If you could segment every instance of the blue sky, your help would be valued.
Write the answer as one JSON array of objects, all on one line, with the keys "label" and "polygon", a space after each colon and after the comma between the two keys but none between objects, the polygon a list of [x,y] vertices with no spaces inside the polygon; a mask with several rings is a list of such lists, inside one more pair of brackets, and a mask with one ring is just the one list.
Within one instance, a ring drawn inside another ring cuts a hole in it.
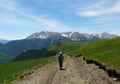
[{"label": "blue sky", "polygon": [[36,32],[47,31],[63,32],[70,31],[77,31],[83,33],[90,33],[88,34],[95,33],[99,33],[106,32],[120,35],[120,0],[0,0],[0,39],[21,39],[26,37]]}]

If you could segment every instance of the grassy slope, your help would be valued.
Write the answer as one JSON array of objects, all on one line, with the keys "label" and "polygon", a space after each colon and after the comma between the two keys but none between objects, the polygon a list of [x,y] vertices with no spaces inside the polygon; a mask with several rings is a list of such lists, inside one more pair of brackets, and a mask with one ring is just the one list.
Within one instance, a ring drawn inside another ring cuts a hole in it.
[{"label": "grassy slope", "polygon": [[115,39],[110,39],[98,41],[88,42],[81,46],[82,47],[78,49],[73,51],[73,52],[70,53],[73,55],[77,55],[81,53],[88,59],[96,60],[97,61],[101,62],[101,63],[106,65],[108,69],[109,68],[113,68],[116,69],[120,71],[120,38],[113,38]]},{"label": "grassy slope", "polygon": [[101,62],[101,63],[106,65],[108,69],[109,68],[112,68],[120,71],[120,60],[119,62],[120,58],[120,36],[119,38],[109,39],[100,40],[96,41],[92,41],[84,43],[76,42],[78,43],[72,42],[64,42],[57,45],[49,49],[56,50],[62,50],[63,52],[72,56],[76,56],[80,54],[82,54],[88,59],[97,60],[95,61]]},{"label": "grassy slope", "polygon": [[11,56],[6,55],[2,53],[0,53],[0,64],[3,63],[5,63],[13,59],[13,57]]},{"label": "grassy slope", "polygon": [[56,51],[49,50],[45,48],[41,49],[40,50],[38,49],[29,50],[20,54],[21,55],[16,56],[16,58],[12,60],[16,61],[21,60],[25,60],[34,59],[47,57],[56,55]]},{"label": "grassy slope", "polygon": [[7,80],[5,81],[9,83],[11,81],[18,79],[23,78],[24,75],[28,73],[27,72],[31,70],[32,69],[33,69],[38,66],[48,64],[46,63],[51,63],[51,61],[55,61],[55,57],[50,57],[46,58],[36,59],[33,60],[19,61],[9,63],[3,64],[0,65],[0,84],[3,83],[4,80]]},{"label": "grassy slope", "polygon": [[71,56],[70,52],[76,49],[79,49],[80,47],[83,43],[79,42],[62,42],[64,43],[59,43],[56,45],[48,49],[53,50],[62,51],[67,54],[70,54]]},{"label": "grassy slope", "polygon": [[[100,62],[106,65],[107,65],[108,68],[114,68],[118,70],[120,70],[120,60],[119,62],[120,58],[120,51],[119,53],[120,47],[120,38],[114,38],[116,39],[112,39],[97,41],[89,42],[83,43],[85,44],[78,42],[67,42],[59,43],[56,45],[50,48],[49,49],[49,50],[53,50],[62,51],[65,53],[75,56],[81,54],[82,54],[88,59],[92,59]],[[31,69],[36,66],[38,66],[49,63],[50,60],[55,60],[55,57],[50,57],[48,58],[37,59],[31,60],[21,61],[13,62],[5,64],[0,65],[0,81],[2,81],[7,78],[8,82],[9,81],[19,78],[23,78],[22,77],[24,73],[22,72],[24,72]]]}]

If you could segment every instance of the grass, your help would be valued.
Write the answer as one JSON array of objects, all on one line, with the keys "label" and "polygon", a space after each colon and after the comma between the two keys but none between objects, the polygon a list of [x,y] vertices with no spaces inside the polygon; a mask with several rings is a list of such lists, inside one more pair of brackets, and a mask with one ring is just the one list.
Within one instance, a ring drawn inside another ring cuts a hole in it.
[{"label": "grass", "polygon": [[0,84],[4,82],[5,82],[5,84],[9,83],[8,84],[11,82],[11,81],[23,78],[24,76],[25,75],[31,70],[35,68],[36,67],[50,63],[53,61],[55,61],[55,57],[49,57],[47,58],[43,58],[31,60],[19,61],[9,63],[3,64],[0,65]]},{"label": "grass", "polygon": [[58,44],[48,49],[53,50],[62,51],[67,54],[71,55],[71,53],[69,53],[76,49],[79,49],[83,43],[79,42],[61,42],[63,43],[58,43]]},{"label": "grass", "polygon": [[80,54],[83,54],[84,57],[88,59],[97,61],[105,65],[106,65],[107,68],[115,69],[119,71],[120,73],[120,60],[119,62],[120,58],[120,37],[112,39],[106,39],[94,41],[87,42],[83,43],[79,42],[66,42],[60,43],[56,45],[49,49],[58,50],[58,51],[62,50],[65,53],[71,56],[76,56]]},{"label": "grass", "polygon": [[5,63],[13,59],[13,57],[11,56],[9,56],[3,53],[0,53],[0,64]]},{"label": "grass", "polygon": [[[62,51],[66,54],[73,56],[76,56],[80,54],[84,54],[82,55],[86,57],[84,58],[95,60],[107,66],[107,68],[110,68],[118,70],[120,73],[120,38],[113,38],[115,39],[110,39],[104,40],[94,41],[82,43],[78,42],[67,42],[59,43],[56,45],[50,48],[49,49],[49,50],[53,50]],[[3,64],[0,65],[0,83],[3,83],[4,80],[9,83],[9,82],[14,80],[23,78],[24,75],[29,71],[35,67],[42,65],[44,65],[50,63],[52,62],[50,61],[55,61],[56,57],[49,57],[47,58],[43,58],[31,60],[22,61],[18,61],[9,63]]]},{"label": "grass", "polygon": [[109,39],[97,41],[87,42],[83,44],[80,48],[72,51],[71,54],[75,56],[81,54],[82,54],[88,59],[94,60],[99,62],[107,66],[107,68],[115,69],[119,71],[120,73],[120,38],[116,38],[112,39]]}]

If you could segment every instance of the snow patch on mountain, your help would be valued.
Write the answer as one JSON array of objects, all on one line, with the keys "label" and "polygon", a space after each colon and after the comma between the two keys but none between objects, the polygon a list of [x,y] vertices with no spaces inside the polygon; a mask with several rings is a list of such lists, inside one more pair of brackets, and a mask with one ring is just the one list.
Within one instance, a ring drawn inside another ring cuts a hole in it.
[{"label": "snow patch on mountain", "polygon": [[58,36],[59,36],[58,39],[60,36],[63,37],[67,38],[73,41],[86,41],[93,40],[102,39],[106,39],[118,37],[117,35],[111,34],[104,32],[106,33],[96,34],[91,34],[76,32],[64,32],[60,33],[56,32],[50,32],[46,31],[48,32],[43,31],[39,33],[35,33],[27,37],[26,39],[48,39],[49,37]]}]

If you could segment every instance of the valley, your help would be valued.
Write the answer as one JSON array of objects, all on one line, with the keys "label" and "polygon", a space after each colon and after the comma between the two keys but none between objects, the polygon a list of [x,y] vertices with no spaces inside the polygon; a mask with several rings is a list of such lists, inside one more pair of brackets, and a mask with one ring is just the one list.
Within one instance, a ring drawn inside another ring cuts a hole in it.
[{"label": "valley", "polygon": [[56,44],[60,42],[64,42],[68,41],[75,42],[84,42],[97,40],[104,39],[108,39],[118,37],[117,35],[107,33],[97,34],[90,34],[75,32],[65,32],[61,33],[57,32],[47,32],[43,31],[39,33],[35,33],[29,36],[24,38],[25,39],[15,40],[9,41],[9,42],[5,44],[1,44],[0,42],[0,52],[1,52],[7,55],[15,57],[20,54],[27,50],[36,49],[47,48],[51,47]]},{"label": "valley", "polygon": [[[40,80],[44,79],[43,84],[45,83],[45,84],[49,83],[50,84],[55,84],[58,80],[59,82],[60,80],[59,84],[69,83],[68,84],[74,83],[72,84],[78,84],[78,82],[85,84],[90,84],[88,83],[97,84],[94,82],[97,82],[99,84],[103,83],[108,84],[120,84],[119,81],[120,65],[119,61],[120,57],[120,51],[119,53],[120,48],[119,44],[120,42],[120,38],[118,37],[119,38],[107,39],[98,40],[86,42],[73,42],[69,41],[63,42],[59,42],[55,45],[52,46],[52,47],[40,49],[35,49],[26,51],[17,56],[15,60],[4,64],[0,64],[0,72],[1,76],[0,77],[0,82],[5,84],[10,83],[12,82],[13,84],[20,83],[26,84],[26,83],[30,84],[30,82],[28,81],[31,81],[31,84],[34,83],[38,82],[42,83]],[[61,71],[59,71],[58,66],[56,53],[60,51],[63,51],[65,56],[64,66],[65,70]],[[91,62],[96,62],[102,64],[100,65],[105,66],[105,69],[101,68],[99,67],[101,66],[95,66],[98,65]],[[117,76],[111,75],[113,72],[109,72],[112,71],[113,71],[117,73],[118,74]],[[87,60],[91,60],[90,63],[88,62],[87,61]],[[46,73],[48,73],[48,76],[46,76]],[[34,78],[33,80],[33,76],[35,76]],[[61,79],[64,81],[60,81]],[[80,57],[78,56],[81,55]],[[74,80],[71,79],[73,78]]]},{"label": "valley", "polygon": [[[0,84],[120,84],[120,0],[0,0]],[[62,60],[63,62],[63,70],[62,67]]]}]

